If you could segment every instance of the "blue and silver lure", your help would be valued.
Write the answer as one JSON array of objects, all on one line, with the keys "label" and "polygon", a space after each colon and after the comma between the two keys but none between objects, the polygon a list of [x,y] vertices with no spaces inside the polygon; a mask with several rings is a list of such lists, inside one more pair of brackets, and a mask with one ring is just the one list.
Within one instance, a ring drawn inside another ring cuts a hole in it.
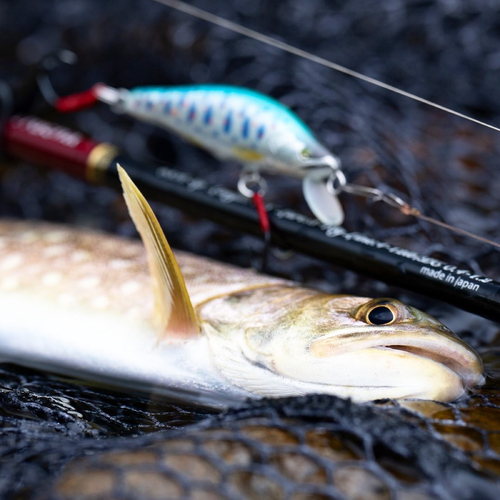
[{"label": "blue and silver lure", "polygon": [[207,150],[221,160],[239,160],[244,166],[239,185],[240,191],[248,195],[252,194],[245,181],[258,178],[258,172],[280,173],[303,179],[303,192],[310,209],[321,222],[331,225],[340,225],[343,221],[344,215],[334,185],[344,179],[338,158],[318,141],[311,130],[289,109],[277,101],[261,93],[241,87],[205,84],[173,87],[141,87],[130,90],[100,86],[96,91],[96,98],[110,105],[114,111],[172,130],[187,140]]}]

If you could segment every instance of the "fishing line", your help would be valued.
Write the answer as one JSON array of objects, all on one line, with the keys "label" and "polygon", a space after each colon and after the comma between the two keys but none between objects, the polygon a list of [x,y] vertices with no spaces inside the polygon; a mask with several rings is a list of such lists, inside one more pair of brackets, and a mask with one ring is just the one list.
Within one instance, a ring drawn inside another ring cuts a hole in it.
[{"label": "fishing line", "polygon": [[[385,193],[377,189],[348,183],[341,169],[336,164],[333,173],[327,180],[327,188],[334,198],[342,192],[370,198],[374,201],[382,201],[396,208],[406,215],[413,216],[425,221],[488,244],[500,249],[500,244],[462,229],[422,214],[419,210],[411,206],[392,193]],[[116,105],[123,98],[121,91],[100,83],[96,84],[88,90],[63,97],[58,96],[51,86],[49,78],[45,70],[38,79],[38,84],[43,95],[58,111],[63,112],[77,111],[92,106],[100,101],[110,105]],[[265,243],[262,267],[265,267],[266,257],[270,239],[269,232],[269,224],[266,220],[264,205],[260,202],[265,190],[265,182],[258,172],[245,173],[243,171],[238,184],[238,190],[246,197],[253,200],[260,218]],[[184,11],[205,19],[213,21],[219,20],[225,22],[224,26],[245,34],[248,30],[251,34],[258,35],[258,33],[238,25],[233,26],[232,22],[198,9],[178,0],[154,0],[169,4],[174,4]],[[348,71],[356,77],[360,75],[340,67],[344,72]],[[297,52],[304,52],[299,49],[291,48]],[[267,41],[269,37],[262,35]],[[311,57],[317,57],[305,52]],[[328,63],[336,67],[335,63]],[[258,193],[253,189],[257,187]],[[277,43],[283,43],[270,39]],[[285,43],[285,47],[291,47]]]},{"label": "fishing line", "polygon": [[353,70],[274,38],[202,9],[188,4],[181,0],[153,0],[156,2],[205,21],[243,35],[297,56],[321,65],[360,80],[427,105],[472,122],[496,131],[500,133],[500,128],[454,110],[416,95]]},{"label": "fishing line", "polygon": [[[195,6],[190,5],[181,0],[153,0],[156,2],[205,21],[256,40],[260,42],[329,68],[357,79],[443,111],[496,131],[500,132],[500,128],[469,116],[406,91],[383,82],[338,64],[274,38],[266,35]],[[375,189],[352,185],[343,185],[341,191],[370,197],[388,204],[399,209],[403,213],[483,242],[500,249],[500,244],[496,242],[422,214],[419,210],[411,206],[392,193],[387,194]],[[360,192],[365,188],[364,193]]]},{"label": "fishing line", "polygon": [[500,243],[488,239],[465,230],[430,217],[422,213],[417,209],[408,205],[407,204],[407,208],[402,208],[401,210],[404,214],[413,216],[422,220],[428,222],[432,224],[437,225],[446,229],[480,241],[484,243],[489,244],[499,249],[500,249]]},{"label": "fishing line", "polygon": [[334,181],[330,178],[327,185],[329,189],[337,194],[343,192],[353,195],[372,199],[374,202],[381,201],[397,209],[405,215],[414,217],[424,221],[441,227],[461,235],[472,238],[500,249],[500,243],[486,238],[436,219],[423,214],[420,210],[412,206],[393,193],[386,193],[376,188],[347,183],[341,184],[338,186],[334,186]]}]

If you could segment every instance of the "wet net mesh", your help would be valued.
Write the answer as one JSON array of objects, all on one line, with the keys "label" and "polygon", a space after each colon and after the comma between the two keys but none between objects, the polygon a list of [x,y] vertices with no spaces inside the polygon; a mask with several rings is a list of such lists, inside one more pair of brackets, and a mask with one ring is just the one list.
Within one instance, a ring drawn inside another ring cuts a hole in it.
[{"label": "wet net mesh", "polygon": [[[283,260],[281,253],[270,258],[269,271],[333,293],[397,297],[436,316],[483,355],[490,375],[489,385],[452,404],[413,402],[356,405],[334,398],[310,398],[260,402],[216,417],[183,404],[132,394],[119,394],[3,364],[0,371],[0,496],[6,498],[308,498],[497,498],[500,490],[500,394],[498,386],[498,326],[462,311],[300,255]],[[56,70],[53,84],[61,95],[83,90],[100,80],[118,87],[214,82],[249,86],[289,104],[342,161],[350,181],[393,191],[426,213],[487,237],[500,240],[498,142],[496,133],[181,14],[148,0],[112,2],[77,0],[34,2],[0,0],[0,78],[12,79],[42,55],[66,46],[80,57],[77,65]],[[200,6],[346,66],[478,118],[499,124],[500,15],[494,2],[388,0],[384,2],[311,0],[199,2]],[[88,186],[64,175],[5,160],[0,164],[0,215],[62,222],[136,236],[120,195],[108,189]],[[103,106],[61,117],[40,102],[33,112],[116,144],[132,157],[158,160],[233,189],[239,172],[237,164],[220,162],[168,133],[112,113]],[[490,247],[406,217],[389,208],[344,195],[346,227],[499,279],[499,254]],[[175,210],[154,205],[172,246],[247,267],[257,258],[262,242],[205,221],[188,218]],[[308,213],[298,181],[276,176],[269,179],[269,201]]]}]

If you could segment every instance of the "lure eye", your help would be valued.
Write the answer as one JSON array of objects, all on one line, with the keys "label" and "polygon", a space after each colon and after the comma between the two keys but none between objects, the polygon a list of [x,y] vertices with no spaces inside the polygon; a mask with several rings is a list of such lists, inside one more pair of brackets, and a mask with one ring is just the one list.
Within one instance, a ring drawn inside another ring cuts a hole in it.
[{"label": "lure eye", "polygon": [[366,316],[367,323],[374,325],[388,325],[393,323],[396,319],[396,315],[394,311],[389,307],[385,305],[378,305],[369,310]]},{"label": "lure eye", "polygon": [[301,152],[301,156],[304,158],[309,159],[311,157],[311,153],[309,149],[309,148],[305,147]]}]

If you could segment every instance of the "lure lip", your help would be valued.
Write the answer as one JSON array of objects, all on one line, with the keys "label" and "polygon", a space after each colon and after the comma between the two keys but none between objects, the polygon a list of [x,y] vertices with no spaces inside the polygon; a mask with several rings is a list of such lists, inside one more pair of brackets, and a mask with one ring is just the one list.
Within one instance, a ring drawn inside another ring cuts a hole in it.
[{"label": "lure lip", "polygon": [[303,194],[310,209],[320,222],[324,224],[336,226],[341,225],[344,219],[344,214],[342,206],[337,195],[341,192],[343,187],[346,183],[346,179],[341,169],[341,164],[339,159],[332,154],[328,154],[321,157],[308,160],[303,163]]},{"label": "lure lip", "polygon": [[[304,177],[302,184],[302,188],[305,199],[311,211],[322,224],[337,226],[341,225],[344,219],[344,212],[341,204],[336,194],[329,187],[329,175],[325,175],[321,170],[319,173],[313,171]],[[342,171],[333,171],[329,170],[329,172],[333,172],[330,176]]]}]

